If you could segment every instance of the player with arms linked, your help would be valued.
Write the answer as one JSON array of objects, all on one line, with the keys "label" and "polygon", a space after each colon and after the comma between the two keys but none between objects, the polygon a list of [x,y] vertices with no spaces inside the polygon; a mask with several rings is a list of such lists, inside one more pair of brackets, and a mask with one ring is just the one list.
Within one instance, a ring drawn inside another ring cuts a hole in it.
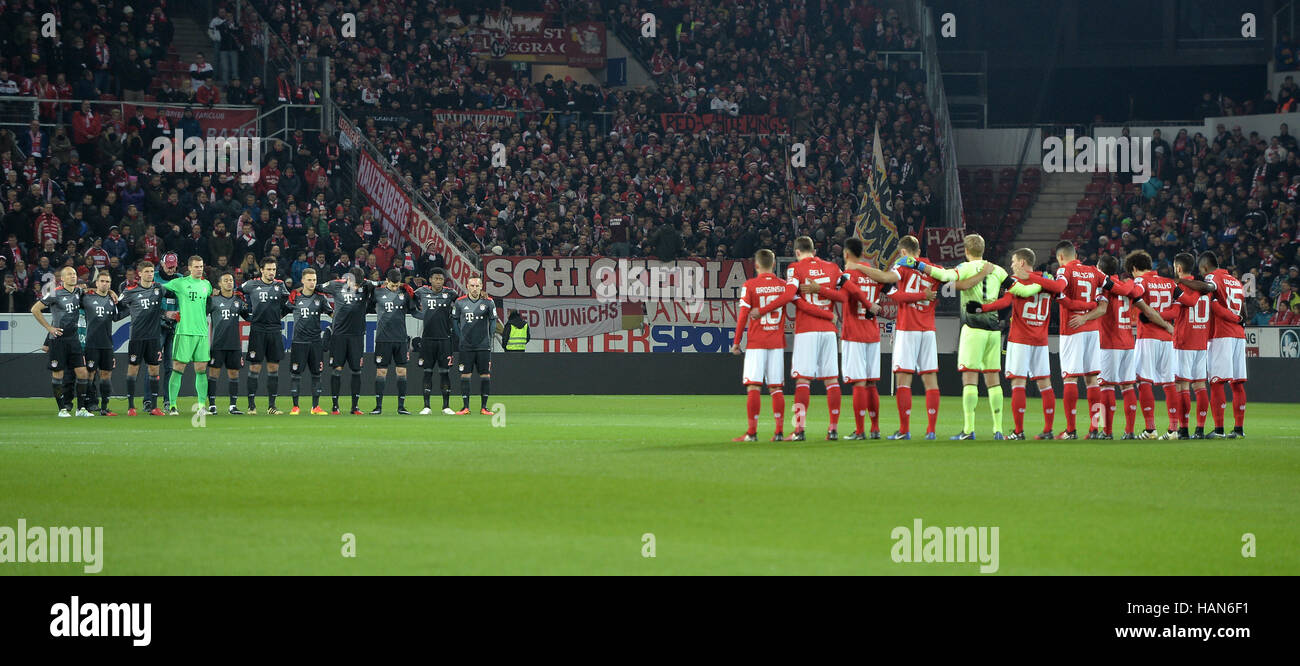
[{"label": "player with arms linked", "polygon": [[315,269],[309,267],[303,270],[301,277],[301,288],[293,290],[285,307],[286,313],[291,311],[294,317],[294,330],[290,349],[292,407],[289,415],[300,415],[299,399],[303,370],[309,371],[312,379],[312,415],[327,415],[319,405],[322,388],[321,374],[324,367],[324,346],[322,340],[321,316],[331,314],[330,305],[326,297],[316,291],[317,277]]},{"label": "player with arms linked", "polygon": [[[1244,288],[1240,280],[1218,265],[1218,257],[1212,252],[1207,251],[1198,256],[1198,264],[1204,276],[1203,281],[1180,277],[1179,281],[1184,287],[1213,295],[1210,305],[1212,316],[1208,346],[1208,373],[1210,381],[1210,408],[1216,428],[1207,438],[1244,438],[1244,421],[1247,398],[1245,388],[1247,379],[1245,345],[1242,311]],[[1233,431],[1225,436],[1223,431],[1226,389],[1231,386],[1234,423]]]},{"label": "player with arms linked", "polygon": [[186,366],[193,363],[195,371],[195,385],[199,403],[205,410],[208,399],[208,383],[207,366],[210,359],[210,347],[207,311],[211,285],[204,276],[204,260],[196,255],[190,257],[187,264],[189,275],[159,280],[159,284],[170,294],[174,296],[178,313],[172,337],[171,372],[168,383],[168,415],[178,415],[177,400]]},{"label": "player with arms linked", "polygon": [[435,368],[439,372],[444,415],[456,414],[450,407],[451,384],[450,373],[456,347],[452,329],[452,310],[458,297],[456,291],[445,285],[445,273],[441,268],[432,270],[429,284],[416,290],[414,296],[418,314],[422,322],[418,363],[422,370],[424,404],[420,414],[427,415],[433,413],[430,404],[433,387],[433,375]]},{"label": "player with arms linked", "polygon": [[967,310],[974,304],[981,312],[988,313],[1011,307],[1011,321],[1006,347],[1006,374],[1012,385],[1011,404],[1014,428],[1007,440],[1026,440],[1023,424],[1027,405],[1027,381],[1035,381],[1040,393],[1044,425],[1043,431],[1035,436],[1035,440],[1052,440],[1055,405],[1055,394],[1051,383],[1048,332],[1051,309],[1052,294],[1042,290],[1041,285],[1032,283],[1028,277],[1035,263],[1035,253],[1030,248],[1022,248],[1013,252],[1010,266],[1015,284],[1008,288],[997,300],[980,305],[976,300],[968,301]]},{"label": "player with arms linked", "polygon": [[458,415],[469,415],[471,377],[476,370],[480,377],[481,415],[494,415],[487,407],[490,392],[492,335],[496,319],[496,307],[494,301],[483,292],[482,278],[477,276],[467,279],[468,293],[457,300],[452,311],[453,325],[458,337],[459,351],[459,371],[461,375],[463,406]]},{"label": "player with arms linked", "polygon": [[[772,441],[783,441],[784,397],[783,391],[784,373],[784,307],[793,297],[786,288],[786,283],[775,275],[775,255],[771,250],[761,249],[755,255],[756,276],[742,284],[737,313],[737,324],[731,354],[742,354],[740,345],[748,327],[749,342],[744,352],[742,380],[747,392],[747,431],[732,441],[756,442],[757,417],[761,409],[761,387],[766,384],[771,395],[775,429]],[[749,319],[749,312],[772,305],[767,313],[757,319]]]},{"label": "player with arms linked", "polygon": [[319,291],[332,297],[333,312],[328,344],[329,362],[332,369],[331,379],[332,415],[340,415],[339,400],[342,381],[342,371],[345,365],[350,369],[351,406],[350,415],[364,415],[359,406],[361,387],[361,369],[364,364],[364,343],[367,312],[374,294],[375,284],[365,279],[362,269],[354,267],[340,278],[319,286]]},{"label": "player with arms linked", "polygon": [[[250,312],[247,303],[241,293],[236,291],[233,274],[228,271],[221,274],[218,279],[218,290],[208,298],[208,312],[212,324],[209,370],[209,385],[214,388],[222,369],[226,369],[229,400],[228,413],[232,415],[243,415],[237,406],[239,375],[244,363],[240,337],[240,320],[249,320]],[[210,390],[208,414],[217,414],[215,390]]]},{"label": "player with arms linked", "polygon": [[267,368],[268,390],[268,414],[277,415],[284,413],[275,407],[279,380],[279,365],[284,353],[284,342],[281,330],[284,307],[290,294],[283,281],[275,278],[278,262],[272,257],[266,257],[261,262],[261,275],[242,284],[239,289],[250,305],[250,333],[247,359],[250,367],[250,375],[248,379],[248,414],[256,414],[255,397],[264,362]]},{"label": "player with arms linked", "polygon": [[127,382],[128,392],[128,416],[135,416],[136,380],[140,364],[144,363],[148,367],[143,404],[147,413],[161,417],[165,413],[154,404],[162,357],[161,340],[161,321],[163,317],[163,288],[154,283],[154,266],[150,261],[137,262],[136,268],[138,283],[128,284],[118,303],[118,318],[130,317],[130,336],[128,345],[129,361]]},{"label": "player with arms linked", "polygon": [[[115,364],[112,336],[112,325],[117,319],[116,295],[111,290],[111,274],[106,270],[100,270],[94,280],[95,289],[82,295],[81,308],[86,321],[85,360],[91,392],[94,392],[95,382],[98,381],[99,415],[104,416],[117,416],[108,407],[112,389],[111,380]],[[95,406],[93,398],[88,408],[94,412]]]},{"label": "player with arms linked", "polygon": [[[63,396],[64,372],[70,369],[74,372],[76,379],[77,406],[75,415],[81,417],[94,417],[88,406],[89,373],[86,368],[83,346],[77,335],[78,322],[82,306],[82,292],[77,286],[77,271],[69,265],[58,272],[61,284],[50,293],[34,304],[30,310],[39,325],[46,329],[50,337],[48,344],[53,395],[59,404],[58,417],[65,418],[73,416],[71,401],[65,403]],[[53,322],[48,322],[42,313],[47,307],[52,311]]]}]

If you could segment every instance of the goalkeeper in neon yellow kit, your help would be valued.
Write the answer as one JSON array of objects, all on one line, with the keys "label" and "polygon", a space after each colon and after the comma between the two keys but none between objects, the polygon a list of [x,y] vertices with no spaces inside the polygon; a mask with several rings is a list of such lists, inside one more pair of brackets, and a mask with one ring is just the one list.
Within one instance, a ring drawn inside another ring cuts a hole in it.
[{"label": "goalkeeper in neon yellow kit", "polygon": [[198,404],[206,408],[208,388],[207,365],[210,359],[209,332],[207,314],[207,302],[213,287],[204,276],[204,260],[198,256],[191,256],[188,262],[188,275],[159,283],[165,289],[175,294],[178,301],[178,317],[172,352],[173,371],[168,382],[168,393],[171,405],[169,415],[179,415],[176,401],[186,366],[193,362],[195,369],[195,386],[198,397]]}]

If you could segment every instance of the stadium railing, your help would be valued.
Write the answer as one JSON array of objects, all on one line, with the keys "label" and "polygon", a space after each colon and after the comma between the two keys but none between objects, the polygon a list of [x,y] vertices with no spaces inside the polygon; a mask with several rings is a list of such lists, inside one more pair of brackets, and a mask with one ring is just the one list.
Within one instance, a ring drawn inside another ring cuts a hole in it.
[{"label": "stadium railing", "polygon": [[913,0],[915,15],[921,17],[923,48],[921,52],[922,68],[926,74],[926,98],[935,118],[937,139],[945,178],[944,211],[944,227],[965,227],[965,220],[957,168],[957,158],[949,109],[940,69],[932,10],[924,5],[921,0]]}]

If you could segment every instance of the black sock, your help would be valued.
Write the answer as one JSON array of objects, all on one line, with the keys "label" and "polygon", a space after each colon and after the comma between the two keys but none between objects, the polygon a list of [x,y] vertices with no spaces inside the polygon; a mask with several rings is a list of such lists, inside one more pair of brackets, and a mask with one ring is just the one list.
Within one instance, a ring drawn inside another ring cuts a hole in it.
[{"label": "black sock", "polygon": [[88,409],[90,404],[88,395],[89,389],[89,380],[78,378],[75,382],[75,387],[79,408],[84,409]]},{"label": "black sock", "polygon": [[279,379],[278,370],[268,376],[268,402],[269,408],[274,408],[277,394],[278,394],[278,385]]},{"label": "black sock", "polygon": [[209,375],[209,390],[208,401],[210,407],[216,405],[216,388],[219,375],[215,377]]},{"label": "black sock", "polygon": [[382,407],[383,400],[386,390],[386,377],[378,377],[377,375],[375,382],[376,409],[381,409]]},{"label": "black sock", "polygon": [[313,392],[312,405],[314,409],[319,406],[321,394],[322,394],[323,384],[321,374],[312,374]]},{"label": "black sock", "polygon": [[429,408],[432,393],[433,379],[433,370],[429,369],[423,370],[423,382],[422,386],[423,390],[423,403],[425,408]]},{"label": "black sock", "polygon": [[157,401],[160,376],[148,376],[146,395],[146,406],[152,409],[157,407]]},{"label": "black sock", "polygon": [[331,387],[331,394],[333,403],[333,411],[339,411],[339,396],[341,388],[341,382],[342,380],[341,371],[336,370],[331,373],[330,381]]},{"label": "black sock", "polygon": [[471,382],[466,378],[462,377],[461,381],[462,385],[463,410],[468,410],[470,402],[470,386]]},{"label": "black sock", "polygon": [[110,379],[101,379],[100,384],[99,397],[101,410],[107,410],[112,391],[112,384]]},{"label": "black sock", "polygon": [[249,409],[255,409],[255,399],[260,376],[256,373],[252,373],[248,381],[248,405]]},{"label": "black sock", "polygon": [[93,377],[86,380],[86,396],[84,402],[84,408],[93,411],[97,410],[99,402],[98,397],[98,383]]},{"label": "black sock", "polygon": [[133,410],[135,406],[136,386],[136,376],[128,376],[127,380],[128,398],[128,407]]},{"label": "black sock", "polygon": [[355,411],[358,409],[360,393],[361,393],[361,374],[358,370],[351,373],[351,408]]},{"label": "black sock", "polygon": [[440,372],[441,390],[444,409],[449,408],[449,405],[451,393],[450,375],[448,371],[444,370]]},{"label": "black sock", "polygon": [[229,402],[230,406],[235,406],[237,403],[239,381],[238,378],[233,378],[228,380],[228,388]]},{"label": "black sock", "polygon": [[301,375],[296,373],[291,375],[291,389],[292,403],[294,407],[299,407],[299,398]]},{"label": "black sock", "polygon": [[490,378],[484,377],[480,379],[481,409],[487,409],[488,400],[490,392]]},{"label": "black sock", "polygon": [[407,377],[399,375],[397,379],[398,395],[398,400],[399,408],[403,406],[407,392],[408,381]]},{"label": "black sock", "polygon": [[63,391],[63,381],[61,377],[56,379],[52,379],[52,393],[59,411],[66,409],[63,400],[64,396]]}]

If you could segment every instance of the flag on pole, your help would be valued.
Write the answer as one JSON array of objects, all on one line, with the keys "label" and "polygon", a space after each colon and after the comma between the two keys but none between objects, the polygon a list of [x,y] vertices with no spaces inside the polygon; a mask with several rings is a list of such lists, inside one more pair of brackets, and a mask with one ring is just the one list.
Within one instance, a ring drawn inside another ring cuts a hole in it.
[{"label": "flag on pole", "polygon": [[893,199],[889,184],[887,171],[881,148],[878,128],[876,128],[872,142],[873,161],[868,180],[866,193],[862,197],[855,216],[854,234],[863,241],[864,249],[863,259],[874,265],[884,262],[888,265],[896,260],[898,252],[899,231],[894,219]]}]

